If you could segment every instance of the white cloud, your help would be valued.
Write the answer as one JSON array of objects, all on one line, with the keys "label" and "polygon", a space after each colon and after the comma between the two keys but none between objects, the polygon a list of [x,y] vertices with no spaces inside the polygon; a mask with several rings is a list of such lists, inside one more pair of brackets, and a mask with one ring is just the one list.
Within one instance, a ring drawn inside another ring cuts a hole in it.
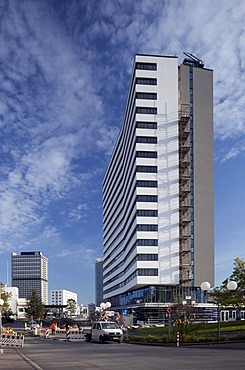
[{"label": "white cloud", "polygon": [[227,153],[222,157],[221,162],[224,162],[228,160],[233,159],[240,155],[244,155],[245,153],[245,140],[241,140],[241,142],[240,142],[236,145],[230,149],[229,149]]},{"label": "white cloud", "polygon": [[0,36],[0,87],[1,167],[0,229],[2,246],[8,246],[11,240],[14,244],[56,238],[60,236],[62,225],[49,225],[50,229],[46,229],[46,223],[53,221],[57,215],[67,217],[68,226],[84,221],[89,210],[80,208],[82,203],[99,208],[93,198],[101,181],[104,168],[115,142],[122,118],[134,53],[147,53],[171,55],[179,54],[181,63],[183,51],[188,51],[205,60],[205,67],[214,69],[215,115],[215,140],[233,139],[227,144],[226,154],[216,156],[224,161],[244,154],[244,117],[245,97],[244,90],[245,36],[244,29],[245,9],[243,1],[209,1],[202,2],[172,0],[163,2],[157,0],[117,1],[62,2],[55,9],[55,3],[46,1],[38,2],[26,1],[0,2],[2,32]]},{"label": "white cloud", "polygon": [[[129,67],[132,63],[132,54],[141,52],[147,53],[171,55],[178,54],[181,61],[182,51],[189,51],[205,61],[205,66],[214,70],[215,112],[215,138],[224,140],[230,137],[238,137],[245,134],[244,112],[245,100],[244,88],[245,84],[244,70],[245,62],[245,30],[244,26],[245,10],[244,3],[238,0],[231,3],[227,0],[198,2],[188,1],[174,1],[162,3],[158,2],[133,2],[131,8],[131,13],[128,12],[129,3],[127,1],[125,8],[110,7],[109,13],[111,17],[110,27],[112,35],[111,42],[113,46],[117,47],[116,51],[119,59],[125,63],[125,57]],[[98,30],[98,23],[96,31],[104,33],[103,16]],[[108,15],[108,6],[102,1],[103,14]],[[144,9],[143,4],[148,4]],[[123,63],[119,63],[121,68]]]}]

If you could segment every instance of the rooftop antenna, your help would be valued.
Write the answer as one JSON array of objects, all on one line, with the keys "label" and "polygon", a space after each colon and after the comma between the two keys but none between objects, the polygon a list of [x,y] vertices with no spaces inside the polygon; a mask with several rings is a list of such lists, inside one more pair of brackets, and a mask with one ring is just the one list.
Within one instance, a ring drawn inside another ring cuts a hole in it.
[{"label": "rooftop antenna", "polygon": [[197,57],[190,53],[184,52],[182,53],[188,57],[184,59],[183,64],[191,66],[194,66],[200,68],[204,68],[204,61],[203,61]]}]

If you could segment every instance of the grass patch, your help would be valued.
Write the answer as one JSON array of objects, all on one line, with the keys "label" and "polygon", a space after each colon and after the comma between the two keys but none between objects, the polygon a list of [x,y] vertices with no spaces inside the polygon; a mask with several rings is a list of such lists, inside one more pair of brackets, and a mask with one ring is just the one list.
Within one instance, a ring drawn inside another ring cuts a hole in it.
[{"label": "grass patch", "polygon": [[[168,335],[168,327],[144,328],[139,328],[136,330],[128,332],[129,336],[129,340],[140,342],[153,343],[167,343],[176,342],[176,333],[179,332],[180,334],[180,341],[185,343],[208,342],[215,342],[217,339],[217,323],[213,323],[191,324],[186,327],[176,325],[171,328],[171,336]],[[222,334],[220,339],[224,341],[231,340],[245,340],[245,322],[241,321],[232,321],[230,322],[221,322],[221,326],[220,329]]]}]

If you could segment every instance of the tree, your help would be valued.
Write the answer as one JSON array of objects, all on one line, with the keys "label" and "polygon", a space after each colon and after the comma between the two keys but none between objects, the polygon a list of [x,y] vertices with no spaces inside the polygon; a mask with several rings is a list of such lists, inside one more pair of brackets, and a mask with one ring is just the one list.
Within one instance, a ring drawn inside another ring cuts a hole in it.
[{"label": "tree", "polygon": [[[244,260],[237,257],[234,261],[233,265],[234,265],[233,271],[229,278],[224,281],[221,288],[223,292],[221,296],[221,305],[226,306],[231,305],[235,307],[240,307],[245,306],[245,262]],[[236,290],[234,291],[229,291],[226,287],[228,281],[235,281],[238,285]]]},{"label": "tree", "polygon": [[[185,335],[193,331],[193,324],[196,320],[196,314],[198,310],[197,306],[191,302],[185,302],[181,303],[177,303],[171,306],[172,310],[171,316],[171,320],[176,324],[181,335]],[[195,330],[197,330],[197,326],[195,326]]]},{"label": "tree", "polygon": [[73,299],[68,299],[67,302],[67,311],[68,311],[70,315],[75,314],[77,310],[77,305],[75,300]]},{"label": "tree", "polygon": [[29,319],[33,318],[34,320],[39,319],[40,319],[43,314],[44,308],[44,306],[39,295],[38,294],[36,290],[33,290],[31,295],[28,299],[28,306],[26,312],[26,314]]},{"label": "tree", "polygon": [[11,309],[9,303],[10,298],[11,300],[12,294],[5,291],[4,288],[4,286],[1,282],[0,284],[0,298],[3,299],[4,302],[2,306],[2,317],[5,318],[6,321],[9,321],[11,315],[12,316],[14,314]]},{"label": "tree", "polygon": [[233,266],[234,264],[233,272],[231,276],[230,275],[230,280],[232,280],[236,281],[238,285],[238,289],[241,290],[245,291],[245,262],[244,260],[237,257],[234,261]]}]

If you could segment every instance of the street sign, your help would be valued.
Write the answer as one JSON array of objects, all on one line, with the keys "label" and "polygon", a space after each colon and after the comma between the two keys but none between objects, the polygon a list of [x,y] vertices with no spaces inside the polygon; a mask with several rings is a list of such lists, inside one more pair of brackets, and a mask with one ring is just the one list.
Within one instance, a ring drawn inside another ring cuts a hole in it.
[{"label": "street sign", "polygon": [[123,317],[124,316],[128,316],[128,310],[127,309],[123,309],[122,312]]},{"label": "street sign", "polygon": [[170,314],[172,313],[172,308],[170,307],[167,308],[167,313]]}]

